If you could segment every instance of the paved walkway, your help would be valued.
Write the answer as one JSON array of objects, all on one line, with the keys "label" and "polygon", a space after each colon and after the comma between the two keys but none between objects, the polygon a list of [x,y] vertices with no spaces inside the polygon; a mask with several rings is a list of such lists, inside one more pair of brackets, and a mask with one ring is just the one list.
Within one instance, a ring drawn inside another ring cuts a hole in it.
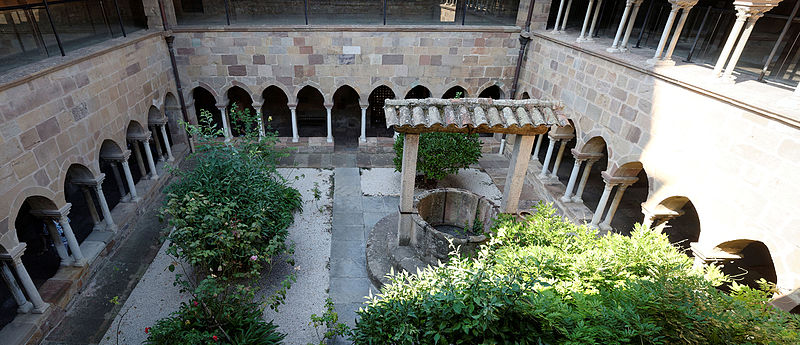
[{"label": "paved walkway", "polygon": [[357,167],[361,168],[374,167],[394,167],[393,160],[395,153],[377,153],[373,154],[361,152],[342,151],[338,151],[334,153],[293,153],[279,160],[279,166],[284,167],[297,167],[320,168],[328,169],[342,167]]},{"label": "paved walkway", "polygon": [[[354,326],[356,317],[356,312],[365,300],[363,297],[376,292],[367,276],[365,250],[367,234],[374,224],[385,216],[397,210],[399,198],[395,197],[369,196],[362,196],[359,168],[353,167],[334,168],[334,183],[332,233],[330,264],[330,287],[329,294],[333,301],[341,322]],[[337,339],[336,344],[347,344],[345,340]]]}]

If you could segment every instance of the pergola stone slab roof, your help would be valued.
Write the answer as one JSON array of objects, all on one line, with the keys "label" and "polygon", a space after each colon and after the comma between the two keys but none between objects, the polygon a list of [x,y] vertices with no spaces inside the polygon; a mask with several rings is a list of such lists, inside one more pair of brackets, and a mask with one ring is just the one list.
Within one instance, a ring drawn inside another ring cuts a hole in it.
[{"label": "pergola stone slab roof", "polygon": [[562,112],[564,107],[562,102],[530,99],[522,100],[496,100],[488,98],[473,98],[451,99],[428,98],[400,100],[386,99],[384,108],[387,127],[394,126],[394,130],[401,133],[444,132],[480,133],[496,133],[530,135],[545,133],[550,125],[564,126],[570,124]]}]

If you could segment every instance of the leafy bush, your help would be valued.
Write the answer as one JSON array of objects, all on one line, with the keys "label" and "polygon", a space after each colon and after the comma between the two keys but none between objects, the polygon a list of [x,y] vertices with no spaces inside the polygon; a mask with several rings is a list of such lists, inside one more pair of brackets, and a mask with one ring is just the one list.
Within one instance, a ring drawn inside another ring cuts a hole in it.
[{"label": "leafy bush", "polygon": [[[478,162],[482,155],[481,148],[482,144],[477,134],[450,133],[440,132],[421,133],[420,137],[417,161],[417,172],[423,175],[426,180],[439,180],[447,176]],[[404,140],[405,134],[397,135],[394,146],[395,153],[394,164],[397,171],[401,172]]]},{"label": "leafy bush", "polygon": [[[199,141],[195,168],[188,171],[175,171],[180,180],[166,188],[167,197],[162,212],[174,229],[168,238],[171,242],[168,252],[199,268],[198,272],[205,274],[210,271],[219,276],[232,278],[255,277],[265,267],[270,267],[273,257],[291,251],[285,242],[288,232],[287,228],[293,223],[293,212],[301,208],[301,199],[298,191],[288,186],[286,182],[276,171],[276,163],[282,153],[274,148],[276,138],[274,132],[260,138],[257,132],[244,129],[245,135],[227,144],[214,140],[217,129],[189,127]],[[250,123],[254,121],[248,111],[238,111],[235,106],[231,112],[232,123]],[[202,117],[211,117],[207,112]]]},{"label": "leafy bush", "polygon": [[253,292],[248,288],[241,286],[227,288],[218,283],[215,279],[208,278],[204,280],[192,292],[192,300],[181,304],[180,309],[166,318],[160,320],[151,328],[144,329],[149,334],[145,344],[162,345],[232,344],[264,345],[280,344],[285,335],[277,332],[277,326],[263,320],[261,311],[258,304],[252,302]]},{"label": "leafy bush", "polygon": [[454,257],[445,265],[426,269],[416,275],[399,274],[359,311],[360,320],[352,334],[356,344],[734,344],[795,344],[800,336],[800,318],[778,310],[767,304],[770,293],[734,284],[733,294],[726,294],[715,288],[727,278],[714,266],[701,270],[694,270],[689,258],[670,245],[665,236],[637,226],[631,237],[614,234],[601,237],[584,226],[577,226],[556,216],[553,209],[540,204],[536,213],[520,222],[503,215],[495,223],[495,235],[474,259]]}]

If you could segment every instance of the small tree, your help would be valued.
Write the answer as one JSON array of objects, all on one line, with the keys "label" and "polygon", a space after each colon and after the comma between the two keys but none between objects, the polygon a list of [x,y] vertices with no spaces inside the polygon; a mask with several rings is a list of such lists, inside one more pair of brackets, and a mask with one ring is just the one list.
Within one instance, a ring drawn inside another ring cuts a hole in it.
[{"label": "small tree", "polygon": [[[439,180],[450,174],[457,173],[459,169],[464,169],[470,165],[478,162],[482,155],[481,148],[482,144],[477,134],[452,133],[440,132],[421,133],[420,137],[417,161],[417,172],[422,174],[426,184]],[[395,153],[394,164],[397,171],[401,172],[404,140],[404,135],[397,135],[394,147]]]}]

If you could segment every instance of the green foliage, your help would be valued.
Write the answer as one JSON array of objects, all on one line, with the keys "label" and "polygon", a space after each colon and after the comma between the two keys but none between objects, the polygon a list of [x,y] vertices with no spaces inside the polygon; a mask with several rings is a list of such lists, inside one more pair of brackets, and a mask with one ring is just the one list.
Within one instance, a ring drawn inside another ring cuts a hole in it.
[{"label": "green foliage", "polygon": [[[439,180],[447,176],[478,162],[482,155],[481,148],[482,144],[477,134],[450,133],[440,132],[420,133],[420,138],[417,161],[417,172],[423,175],[426,180]],[[394,146],[396,155],[393,161],[397,171],[401,172],[404,140],[405,134],[397,135]]]},{"label": "green foliage", "polygon": [[[309,324],[314,327],[316,333],[319,340],[318,345],[323,345],[328,344],[329,341],[337,337],[341,337],[343,338],[349,336],[351,332],[350,328],[346,325],[338,321],[338,315],[334,310],[334,305],[331,298],[326,298],[325,308],[327,308],[321,317],[314,314],[311,315],[311,321]],[[324,327],[325,331],[321,337],[319,331],[320,327]]]},{"label": "green foliage", "polygon": [[144,330],[149,334],[145,344],[164,345],[231,344],[263,345],[280,344],[285,336],[277,331],[277,326],[263,320],[261,311],[258,304],[252,302],[253,292],[250,288],[242,286],[226,287],[213,278],[206,278],[193,290],[186,283],[182,291],[191,293],[192,301],[181,303],[180,309],[166,318],[160,320],[151,328]]},{"label": "green foliage", "polygon": [[415,275],[404,273],[391,276],[391,281],[359,311],[360,319],[351,338],[358,344],[729,344],[795,344],[800,337],[800,318],[778,310],[767,304],[771,293],[734,284],[733,294],[727,295],[716,288],[726,277],[714,266],[695,271],[689,258],[670,245],[666,236],[638,226],[630,237],[614,234],[601,237],[585,226],[577,226],[556,216],[551,207],[540,204],[536,213],[519,222],[504,214],[496,220],[492,238],[473,259],[454,256],[445,265],[426,269]]},{"label": "green foliage", "polygon": [[[273,132],[263,137],[244,127],[244,135],[228,143],[221,143],[215,139],[216,130],[197,126],[187,126],[198,140],[195,169],[176,172],[181,179],[166,188],[167,197],[162,212],[174,229],[168,237],[171,242],[168,252],[195,266],[202,275],[211,272],[218,276],[234,278],[253,277],[266,267],[271,267],[273,258],[280,254],[290,254],[292,248],[286,245],[287,229],[294,221],[293,213],[301,208],[301,199],[298,191],[288,186],[286,181],[276,171],[276,162],[284,154],[273,148],[277,138]],[[234,105],[230,113],[233,123],[250,123],[254,121],[247,111],[238,111]]]}]

